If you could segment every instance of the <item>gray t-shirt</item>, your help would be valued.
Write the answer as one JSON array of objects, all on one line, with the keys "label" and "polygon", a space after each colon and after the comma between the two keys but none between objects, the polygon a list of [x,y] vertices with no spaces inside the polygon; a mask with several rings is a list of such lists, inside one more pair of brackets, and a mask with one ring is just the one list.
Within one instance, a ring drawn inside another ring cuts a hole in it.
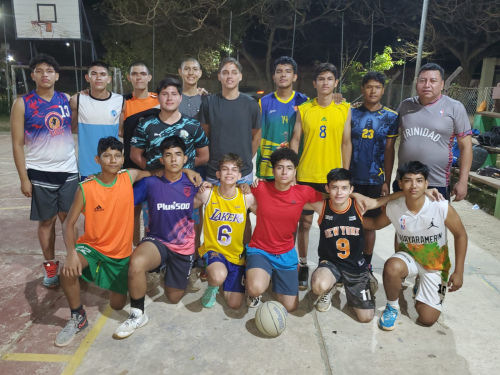
[{"label": "gray t-shirt", "polygon": [[199,120],[198,115],[201,107],[202,99],[200,95],[188,96],[182,93],[182,100],[179,106],[179,112],[186,116],[194,118]]},{"label": "gray t-shirt", "polygon": [[471,126],[465,108],[462,103],[443,95],[440,99],[431,104],[424,106],[419,102],[418,97],[408,98],[401,103],[397,111],[399,115],[399,124],[401,131],[401,142],[398,155],[400,166],[406,162],[417,160],[428,166],[430,170],[429,179],[429,186],[436,187],[447,187],[450,182],[450,173],[452,162],[452,143],[455,137],[460,138],[471,135]]},{"label": "gray t-shirt", "polygon": [[216,178],[217,164],[220,157],[227,153],[234,153],[239,155],[243,159],[244,165],[240,172],[243,177],[251,173],[253,169],[252,160],[253,156],[252,149],[252,129],[261,129],[261,117],[259,105],[255,100],[246,94],[240,93],[238,98],[233,100],[228,100],[223,97],[221,93],[204,96],[200,112],[200,123],[209,125],[209,148],[210,156],[207,168],[207,175],[212,178]]}]

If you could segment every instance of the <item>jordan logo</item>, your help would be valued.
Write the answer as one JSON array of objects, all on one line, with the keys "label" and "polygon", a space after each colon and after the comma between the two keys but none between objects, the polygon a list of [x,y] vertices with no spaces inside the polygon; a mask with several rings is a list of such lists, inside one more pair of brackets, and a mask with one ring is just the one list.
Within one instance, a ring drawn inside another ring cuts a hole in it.
[{"label": "jordan logo", "polygon": [[104,210],[99,204],[94,210],[95,212],[104,211]]},{"label": "jordan logo", "polygon": [[433,221],[433,217],[431,221],[431,222],[428,228],[429,229],[433,227],[438,228],[440,228],[438,226],[434,225]]}]

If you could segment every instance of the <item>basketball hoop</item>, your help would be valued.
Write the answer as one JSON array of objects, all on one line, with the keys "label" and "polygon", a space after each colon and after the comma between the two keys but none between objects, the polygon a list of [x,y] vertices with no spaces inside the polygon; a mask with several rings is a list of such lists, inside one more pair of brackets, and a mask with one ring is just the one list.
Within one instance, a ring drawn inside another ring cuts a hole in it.
[{"label": "basketball hoop", "polygon": [[39,33],[42,38],[43,38],[43,28],[42,30],[43,24],[45,27],[45,32],[52,32],[52,24],[51,22],[41,21],[31,21],[31,24],[34,29]]}]

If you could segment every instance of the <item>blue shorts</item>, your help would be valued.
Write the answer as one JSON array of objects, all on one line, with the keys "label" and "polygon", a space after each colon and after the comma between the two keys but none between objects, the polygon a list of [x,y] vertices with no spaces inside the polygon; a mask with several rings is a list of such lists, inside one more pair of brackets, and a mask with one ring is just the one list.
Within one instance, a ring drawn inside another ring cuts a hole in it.
[{"label": "blue shorts", "polygon": [[225,280],[223,284],[223,290],[227,292],[245,293],[245,265],[236,265],[230,262],[221,254],[214,251],[209,251],[202,256],[208,267],[215,262],[219,262],[225,265],[228,272]]},{"label": "blue shorts", "polygon": [[[249,185],[251,185],[253,182],[253,172],[241,178],[241,179],[237,181],[237,184],[241,184],[245,183]],[[218,179],[214,179],[210,177],[207,177],[207,181],[214,185],[220,186],[220,182]]]},{"label": "blue shorts", "polygon": [[247,270],[254,268],[259,268],[264,270],[271,276],[273,292],[280,294],[294,296],[298,295],[298,290],[299,286],[298,281],[298,256],[295,248],[283,254],[271,254],[263,250],[247,246]]},{"label": "blue shorts", "polygon": [[[445,199],[448,200],[450,199],[450,186],[445,187],[429,186],[428,185],[428,189],[433,189],[433,188],[437,189],[440,194],[442,194]],[[393,191],[394,193],[403,190],[399,187],[398,180],[395,180],[392,185]]]},{"label": "blue shorts", "polygon": [[200,224],[200,209],[201,207],[193,209],[193,211],[191,217],[194,222],[195,225]]}]

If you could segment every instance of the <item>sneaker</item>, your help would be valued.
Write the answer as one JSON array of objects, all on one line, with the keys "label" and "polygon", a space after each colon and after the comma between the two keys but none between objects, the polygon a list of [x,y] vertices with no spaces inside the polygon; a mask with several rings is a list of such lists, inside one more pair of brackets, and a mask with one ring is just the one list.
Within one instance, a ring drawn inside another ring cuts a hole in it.
[{"label": "sneaker", "polygon": [[206,269],[204,269],[200,272],[200,276],[199,277],[202,282],[206,282],[207,280],[207,276]]},{"label": "sneaker", "polygon": [[261,302],[262,295],[261,295],[258,297],[253,297],[247,294],[246,297],[246,302],[248,307],[251,308],[255,308],[259,306]]},{"label": "sneaker", "polygon": [[335,293],[336,291],[336,287],[334,286],[330,291],[323,294],[317,301],[315,306],[317,310],[321,312],[325,312],[329,310],[331,307],[331,303],[332,297]]},{"label": "sneaker", "polygon": [[142,327],[148,323],[148,316],[139,309],[135,308],[131,308],[130,314],[127,320],[120,325],[115,331],[113,337],[119,339],[123,339],[130,336],[134,333],[135,329]]},{"label": "sneaker", "polygon": [[156,284],[160,281],[160,273],[158,272],[154,272],[152,273],[148,273],[146,274],[147,278],[147,291],[151,291]]},{"label": "sneaker", "polygon": [[88,327],[88,322],[86,314],[82,315],[76,313],[71,314],[71,318],[68,322],[64,329],[58,334],[54,342],[55,346],[60,347],[64,347],[70,344],[75,338],[76,334]]},{"label": "sneaker", "polygon": [[192,269],[189,279],[189,289],[192,291],[199,291],[201,288],[201,282],[199,278],[198,272],[196,270]]},{"label": "sneaker", "polygon": [[415,297],[418,291],[418,290],[420,283],[420,277],[418,274],[415,279],[415,283],[413,289],[413,296]]},{"label": "sneaker", "polygon": [[378,322],[379,327],[384,330],[390,331],[394,330],[395,326],[395,322],[396,320],[399,315],[399,310],[395,309],[388,304],[387,304],[385,309],[383,313]]},{"label": "sneaker", "polygon": [[202,305],[207,308],[211,308],[215,305],[216,301],[216,297],[219,292],[219,287],[215,287],[209,285],[206,290],[202,298]]},{"label": "sneaker", "polygon": [[59,261],[54,262],[50,261],[43,263],[46,275],[44,277],[43,284],[46,288],[47,287],[51,288],[59,286],[60,282],[58,273]]},{"label": "sneaker", "polygon": [[307,265],[305,265],[299,264],[299,276],[298,274],[299,282],[299,290],[305,290],[308,288],[309,270]]},{"label": "sneaker", "polygon": [[372,266],[371,263],[368,267],[369,275],[369,288],[372,296],[375,297],[375,295],[378,289],[378,282],[377,278],[374,275],[372,271]]}]

